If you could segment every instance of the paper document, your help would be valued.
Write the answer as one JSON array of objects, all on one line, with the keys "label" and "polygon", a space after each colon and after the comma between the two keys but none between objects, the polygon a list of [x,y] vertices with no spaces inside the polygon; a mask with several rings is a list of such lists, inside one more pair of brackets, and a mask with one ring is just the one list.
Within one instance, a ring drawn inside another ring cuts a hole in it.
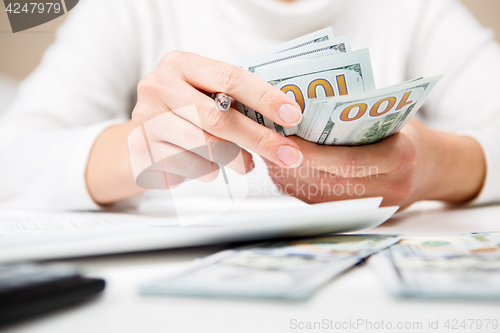
[{"label": "paper document", "polygon": [[[382,198],[351,200],[304,206],[255,211],[251,199],[246,203],[248,210],[231,211],[205,220],[187,227],[181,227],[175,217],[156,216],[144,214],[91,213],[64,213],[0,211],[0,261],[48,259],[81,256],[192,246],[243,240],[252,240],[276,237],[298,236],[345,232],[372,228],[382,223],[395,213],[398,207],[387,207],[379,208]],[[198,213],[193,219],[200,220]]]}]

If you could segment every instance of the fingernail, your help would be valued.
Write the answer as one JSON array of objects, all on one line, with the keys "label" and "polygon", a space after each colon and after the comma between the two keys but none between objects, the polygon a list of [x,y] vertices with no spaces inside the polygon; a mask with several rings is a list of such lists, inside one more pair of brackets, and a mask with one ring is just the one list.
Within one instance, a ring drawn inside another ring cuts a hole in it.
[{"label": "fingernail", "polygon": [[300,150],[292,146],[284,145],[279,148],[278,153],[278,158],[285,164],[289,167],[291,168],[295,168],[301,165],[301,164],[303,160],[303,155]]},{"label": "fingernail", "polygon": [[280,107],[279,111],[279,115],[281,119],[292,127],[297,125],[302,121],[303,117],[301,110],[295,106],[294,106],[290,104],[285,104]]},{"label": "fingernail", "polygon": [[255,163],[252,161],[250,165],[246,168],[246,173],[248,173],[252,171],[255,167]]}]

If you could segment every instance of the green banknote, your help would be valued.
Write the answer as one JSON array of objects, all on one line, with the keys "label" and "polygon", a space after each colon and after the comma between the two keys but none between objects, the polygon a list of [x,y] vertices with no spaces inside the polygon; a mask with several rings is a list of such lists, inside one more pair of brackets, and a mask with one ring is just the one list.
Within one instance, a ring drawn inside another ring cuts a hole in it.
[{"label": "green banknote", "polygon": [[391,235],[337,235],[296,240],[272,241],[245,247],[223,251],[197,261],[190,267],[179,274],[154,281],[144,285],[140,289],[142,294],[231,297],[286,299],[306,299],[313,295],[314,291],[333,277],[356,264],[363,259],[398,242],[399,237]]},{"label": "green banknote", "polygon": [[367,264],[377,272],[386,288],[395,296],[406,297],[439,298],[463,298],[500,299],[500,233],[473,233],[454,236],[408,237],[403,238],[399,243],[371,257]]},{"label": "green banknote", "polygon": [[371,144],[377,142],[398,132],[420,108],[441,77],[421,78],[386,88],[368,91],[362,93],[333,97],[312,99],[308,100],[303,120],[299,127],[297,135],[306,140],[322,145],[343,145],[350,146]]},{"label": "green banknote", "polygon": [[387,88],[375,90],[374,78],[368,49],[351,51],[350,41],[348,37],[334,38],[332,28],[325,28],[277,46],[248,58],[240,62],[241,67],[254,73],[293,98],[303,110],[304,118],[300,124],[291,128],[284,127],[271,121],[258,111],[237,102],[238,111],[262,125],[285,136],[296,135],[306,140],[323,145],[364,145],[377,142],[398,132],[420,108],[441,77],[421,78],[406,82]]}]

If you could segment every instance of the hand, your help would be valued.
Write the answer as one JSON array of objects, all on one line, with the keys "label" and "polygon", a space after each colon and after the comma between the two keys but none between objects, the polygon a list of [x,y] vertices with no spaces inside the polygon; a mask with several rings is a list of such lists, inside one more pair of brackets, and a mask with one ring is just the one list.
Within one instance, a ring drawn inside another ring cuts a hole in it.
[{"label": "hand", "polygon": [[[138,85],[138,102],[133,112],[130,127],[132,132],[142,126],[151,129],[146,134],[156,162],[170,158],[167,165],[157,164],[153,172],[166,172],[172,182],[169,187],[180,182],[186,177],[193,178],[204,181],[211,181],[217,176],[218,170],[212,162],[219,163],[224,162],[224,150],[228,143],[234,143],[254,151],[274,163],[284,168],[301,165],[303,157],[296,142],[289,138],[284,137],[258,124],[232,108],[225,112],[218,109],[209,95],[215,92],[223,92],[264,115],[269,119],[283,126],[290,127],[299,123],[302,119],[302,114],[299,106],[292,98],[253,74],[238,67],[190,53],[176,51],[167,53],[153,73],[146,75]],[[118,172],[117,164],[123,165],[122,156],[119,161],[108,159],[106,152],[112,153],[113,149],[110,144],[98,139],[90,158],[87,170],[87,185],[94,200],[99,203],[110,203],[138,193],[138,187],[130,185],[131,169],[122,167],[123,172]],[[148,163],[140,159],[145,156],[149,156],[144,140],[138,136],[129,141],[129,152],[140,161],[139,169]],[[230,166],[241,174],[252,169],[253,163],[250,153],[243,149],[239,153],[241,164]],[[193,149],[208,145],[215,147],[208,158],[206,151]],[[120,133],[120,139],[123,135],[123,130],[114,129]],[[183,108],[194,104],[194,109]],[[125,177],[127,186],[123,185]]]},{"label": "hand", "polygon": [[475,140],[469,137],[432,130],[416,120],[411,120],[400,132],[376,144],[354,147],[330,146],[322,146],[294,137],[290,138],[299,145],[304,155],[304,162],[300,167],[293,169],[285,169],[267,161],[270,176],[281,191],[309,203],[315,203],[364,197],[384,196],[383,205],[398,205],[403,208],[419,200],[440,200],[456,203],[465,202],[474,198],[481,190],[485,175],[485,159],[481,148]]}]

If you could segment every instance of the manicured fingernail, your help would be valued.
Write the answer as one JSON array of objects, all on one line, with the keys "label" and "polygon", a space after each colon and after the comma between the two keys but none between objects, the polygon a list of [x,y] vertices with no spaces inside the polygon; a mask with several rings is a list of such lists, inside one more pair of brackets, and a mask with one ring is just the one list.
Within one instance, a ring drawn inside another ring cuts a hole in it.
[{"label": "manicured fingernail", "polygon": [[255,163],[252,161],[250,165],[246,168],[246,173],[248,173],[252,171],[255,167]]},{"label": "manicured fingernail", "polygon": [[290,104],[285,104],[280,107],[279,111],[279,115],[282,120],[290,126],[295,126],[299,124],[302,120],[303,117],[300,109]]},{"label": "manicured fingernail", "polygon": [[295,168],[301,165],[301,164],[303,160],[303,155],[300,150],[292,146],[284,145],[279,148],[278,153],[278,158],[285,164],[289,167],[291,168]]}]

